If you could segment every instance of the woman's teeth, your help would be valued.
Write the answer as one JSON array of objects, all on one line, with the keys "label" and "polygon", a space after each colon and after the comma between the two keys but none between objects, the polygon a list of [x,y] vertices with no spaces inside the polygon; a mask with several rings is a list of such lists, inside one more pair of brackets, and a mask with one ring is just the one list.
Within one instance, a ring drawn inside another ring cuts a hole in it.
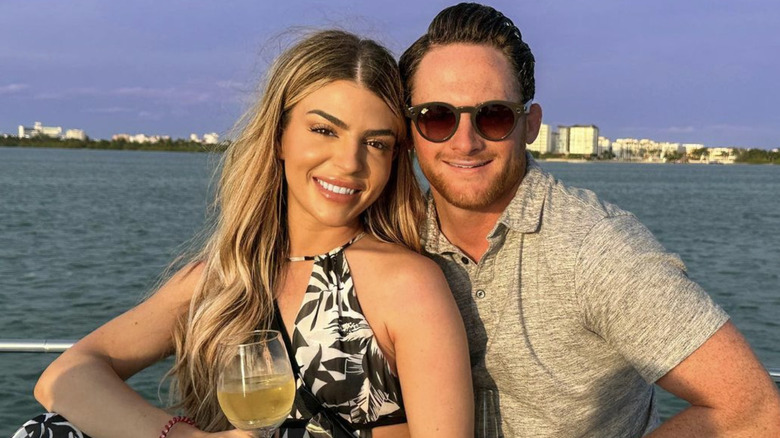
[{"label": "woman's teeth", "polygon": [[316,180],[320,185],[327,190],[339,194],[345,194],[349,195],[354,194],[357,190],[344,187],[337,186],[332,184],[330,184],[321,180]]}]

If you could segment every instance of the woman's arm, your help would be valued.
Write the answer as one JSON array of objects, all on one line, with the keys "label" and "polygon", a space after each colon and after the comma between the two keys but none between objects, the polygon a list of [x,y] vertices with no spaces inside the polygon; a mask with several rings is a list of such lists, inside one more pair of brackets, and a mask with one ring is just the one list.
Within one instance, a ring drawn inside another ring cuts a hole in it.
[{"label": "woman's arm", "polygon": [[471,373],[466,334],[460,314],[442,273],[437,264],[422,256],[415,254],[398,264],[391,264],[393,274],[383,278],[392,278],[392,300],[387,303],[385,314],[386,325],[394,346],[396,365],[401,384],[410,434],[414,437],[473,437],[474,431],[473,421],[474,413]]},{"label": "woman's arm", "polygon": [[[143,303],[110,321],[85,337],[55,360],[43,373],[35,388],[35,398],[48,410],[58,412],[86,433],[93,437],[157,437],[171,415],[147,402],[126,384],[124,380],[170,354],[173,348],[172,332],[178,318],[187,312],[190,300],[203,268],[199,265],[194,267],[186,267],[173,276],[160,290]],[[179,423],[171,431],[168,437],[206,435],[188,425]]]}]

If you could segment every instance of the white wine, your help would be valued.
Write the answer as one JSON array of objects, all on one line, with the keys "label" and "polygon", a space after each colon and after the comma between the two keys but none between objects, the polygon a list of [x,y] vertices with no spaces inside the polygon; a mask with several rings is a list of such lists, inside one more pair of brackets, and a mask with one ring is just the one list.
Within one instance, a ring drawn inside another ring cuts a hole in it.
[{"label": "white wine", "polygon": [[290,413],[295,395],[295,386],[293,377],[289,374],[276,374],[278,375],[257,376],[244,379],[232,379],[224,381],[217,392],[218,400],[221,407],[231,424],[240,429],[246,430],[272,428],[278,427]]}]

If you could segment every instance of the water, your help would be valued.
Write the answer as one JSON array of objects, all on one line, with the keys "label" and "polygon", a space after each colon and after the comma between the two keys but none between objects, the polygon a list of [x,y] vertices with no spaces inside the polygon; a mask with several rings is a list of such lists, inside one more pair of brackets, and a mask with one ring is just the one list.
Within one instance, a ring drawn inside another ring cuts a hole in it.
[{"label": "water", "polygon": [[[76,339],[139,302],[153,288],[164,268],[203,224],[207,206],[210,180],[217,157],[203,154],[153,152],[0,148],[0,338],[23,339]],[[609,163],[546,163],[541,164],[566,183],[595,190],[602,198],[636,214],[668,249],[681,255],[692,278],[704,286],[729,313],[766,365],[780,368],[779,329],[776,316],[780,311],[780,235],[775,228],[780,221],[780,203],[773,200],[780,191],[780,166],[724,166]],[[41,411],[31,394],[35,379],[56,355],[50,354],[0,354],[0,436],[9,436],[23,420]],[[158,382],[167,364],[161,364],[132,378],[129,383],[157,405]],[[661,415],[669,416],[683,405],[664,394]]]}]

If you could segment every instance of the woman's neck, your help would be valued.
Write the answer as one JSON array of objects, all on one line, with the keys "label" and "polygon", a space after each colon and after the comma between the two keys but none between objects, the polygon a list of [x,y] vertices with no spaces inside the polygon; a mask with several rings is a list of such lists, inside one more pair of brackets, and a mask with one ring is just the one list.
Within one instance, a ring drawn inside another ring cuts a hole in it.
[{"label": "woman's neck", "polygon": [[345,244],[364,229],[359,223],[350,226],[334,227],[316,226],[318,227],[294,226],[289,226],[290,251],[289,255],[293,257],[312,256],[326,253],[336,248]]}]

